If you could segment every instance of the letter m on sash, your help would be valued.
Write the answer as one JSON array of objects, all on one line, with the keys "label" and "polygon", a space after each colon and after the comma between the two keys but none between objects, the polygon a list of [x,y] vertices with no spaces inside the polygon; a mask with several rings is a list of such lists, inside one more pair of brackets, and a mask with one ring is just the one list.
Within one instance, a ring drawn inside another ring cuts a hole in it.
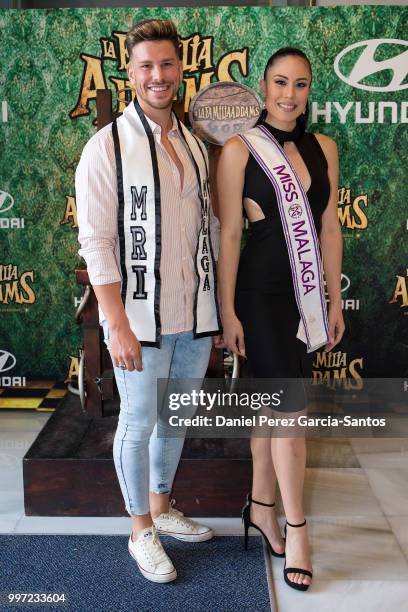
[{"label": "letter m on sash", "polygon": [[136,187],[137,186],[131,186],[132,203],[131,220],[137,220],[137,214],[136,209],[141,209],[141,220],[147,220],[146,206],[147,186],[142,186],[139,194]]}]

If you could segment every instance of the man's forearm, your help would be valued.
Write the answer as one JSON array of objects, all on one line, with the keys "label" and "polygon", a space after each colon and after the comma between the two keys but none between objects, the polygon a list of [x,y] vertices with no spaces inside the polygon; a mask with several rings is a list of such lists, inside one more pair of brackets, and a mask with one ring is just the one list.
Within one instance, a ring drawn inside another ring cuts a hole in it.
[{"label": "man's forearm", "polygon": [[92,285],[99,304],[108,322],[109,330],[116,330],[120,328],[129,328],[129,321],[124,308],[121,296],[121,282],[115,282],[115,283],[100,285]]}]

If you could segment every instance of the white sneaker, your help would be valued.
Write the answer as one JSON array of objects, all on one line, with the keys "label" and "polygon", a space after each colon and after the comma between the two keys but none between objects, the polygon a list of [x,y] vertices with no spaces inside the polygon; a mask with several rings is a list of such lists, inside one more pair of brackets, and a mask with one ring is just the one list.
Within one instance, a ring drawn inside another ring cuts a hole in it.
[{"label": "white sneaker", "polygon": [[174,508],[175,499],[170,502],[169,512],[161,514],[153,520],[158,532],[161,534],[171,536],[179,540],[191,542],[201,542],[211,539],[214,535],[212,529],[206,526],[200,524],[189,518],[185,517],[183,513]]},{"label": "white sneaker", "polygon": [[132,541],[132,536],[129,537],[128,549],[130,554],[136,562],[142,575],[149,580],[158,583],[165,583],[176,579],[177,573],[170,559],[166,553],[161,543],[154,525],[140,531],[136,541]]}]

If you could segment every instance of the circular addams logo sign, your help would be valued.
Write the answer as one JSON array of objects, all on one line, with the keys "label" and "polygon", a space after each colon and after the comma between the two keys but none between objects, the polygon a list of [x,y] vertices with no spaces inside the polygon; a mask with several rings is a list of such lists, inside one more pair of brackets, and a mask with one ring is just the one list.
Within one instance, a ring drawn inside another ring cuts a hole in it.
[{"label": "circular addams logo sign", "polygon": [[13,207],[14,203],[14,199],[9,193],[0,190],[0,213],[3,213],[7,211]]},{"label": "circular addams logo sign", "polygon": [[218,82],[209,85],[200,90],[192,100],[189,109],[189,120],[196,134],[202,138],[213,144],[222,145],[235,134],[244,132],[254,126],[261,113],[261,100],[253,90],[246,86],[235,82]]},{"label": "circular addams logo sign", "polygon": [[[355,88],[375,92],[389,92],[398,91],[408,88],[408,83],[406,78],[408,74],[408,41],[397,39],[372,39],[355,43],[342,50],[336,57],[334,63],[334,71],[340,79]],[[407,48],[401,52],[401,47]]]},{"label": "circular addams logo sign", "polygon": [[16,358],[10,353],[6,351],[2,350],[0,350],[0,373],[5,372],[11,369],[15,366],[16,362]]}]

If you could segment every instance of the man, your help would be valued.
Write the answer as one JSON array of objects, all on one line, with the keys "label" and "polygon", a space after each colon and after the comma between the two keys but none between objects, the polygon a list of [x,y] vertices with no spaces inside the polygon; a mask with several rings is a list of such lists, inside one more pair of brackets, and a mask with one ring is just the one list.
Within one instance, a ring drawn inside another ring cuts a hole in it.
[{"label": "man", "polygon": [[176,578],[176,570],[160,543],[158,532],[192,542],[208,540],[213,536],[212,530],[185,517],[169,503],[169,497],[185,437],[165,437],[170,428],[156,403],[156,378],[203,378],[208,365],[212,336],[218,334],[220,326],[216,298],[214,253],[218,246],[218,224],[211,210],[208,185],[208,162],[205,147],[178,121],[171,108],[182,78],[182,63],[179,58],[179,41],[175,25],[171,21],[146,20],[136,24],[127,34],[126,43],[129,56],[128,76],[137,97],[118,119],[96,133],[85,146],[76,174],[80,253],[87,262],[88,271],[100,308],[100,318],[112,359],[121,402],[121,408],[113,449],[115,466],[127,510],[133,520],[128,549],[143,575],[154,582],[168,582]]}]

